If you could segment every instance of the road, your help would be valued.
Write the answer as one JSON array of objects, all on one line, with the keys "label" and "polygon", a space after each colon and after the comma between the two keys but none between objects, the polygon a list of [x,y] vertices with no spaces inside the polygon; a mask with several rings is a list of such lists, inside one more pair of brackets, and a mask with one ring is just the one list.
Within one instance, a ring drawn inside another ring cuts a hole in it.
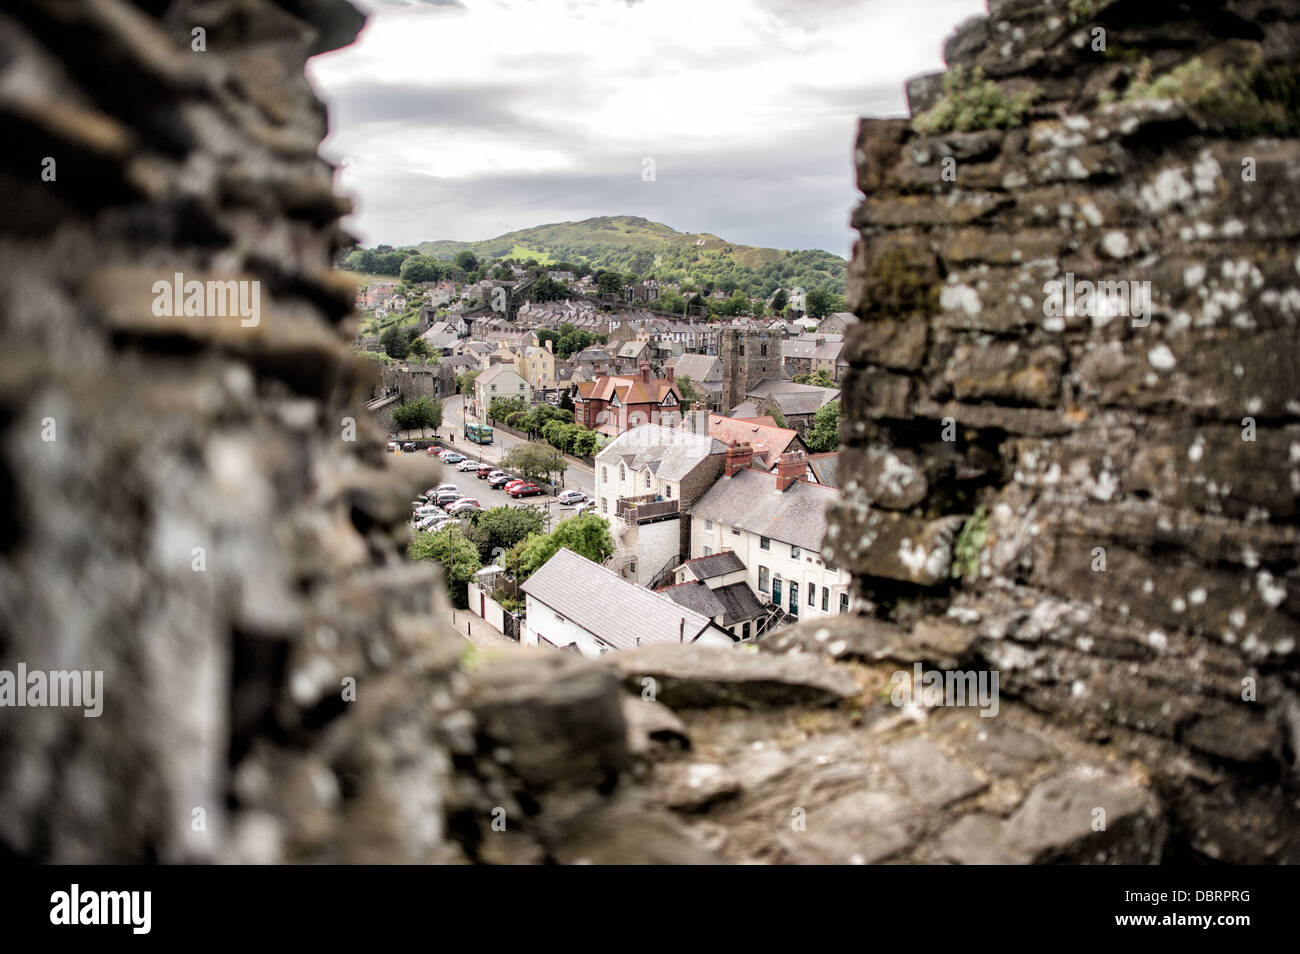
[{"label": "road", "polygon": [[[484,446],[471,443],[464,437],[463,396],[455,395],[444,400],[444,426],[441,430],[445,433],[450,428],[455,437],[453,444],[458,451],[476,460],[498,463],[512,447],[528,441],[506,433],[500,429],[494,429],[494,444]],[[568,468],[564,475],[564,488],[574,488],[583,490],[590,496],[594,496],[594,470],[568,458]]]}]

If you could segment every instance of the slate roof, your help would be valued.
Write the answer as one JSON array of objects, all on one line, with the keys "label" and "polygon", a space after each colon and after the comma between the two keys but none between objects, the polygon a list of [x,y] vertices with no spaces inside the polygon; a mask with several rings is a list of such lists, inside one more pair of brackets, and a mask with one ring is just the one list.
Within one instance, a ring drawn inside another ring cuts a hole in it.
[{"label": "slate roof", "polygon": [[[563,547],[520,587],[523,591],[609,645],[620,649],[633,648],[639,644],[675,644],[681,641],[684,621],[685,642],[690,642],[711,624],[711,618],[622,578],[618,574]],[[545,621],[537,621],[536,629],[545,636]]]},{"label": "slate roof", "polygon": [[721,383],[723,375],[721,361],[715,356],[688,353],[680,356],[674,364],[674,374],[679,377],[684,375],[690,377],[693,383],[717,382]]},{"label": "slate roof", "polygon": [[820,551],[826,530],[826,506],[839,497],[839,490],[797,479],[783,492],[776,490],[776,475],[746,468],[729,477],[723,476],[691,508],[692,515],[810,550]]},{"label": "slate roof", "polygon": [[813,471],[818,483],[832,487],[838,487],[838,473],[839,451],[829,453],[810,455],[808,459],[808,465]]},{"label": "slate roof", "polygon": [[643,424],[625,431],[596,455],[596,460],[605,463],[622,463],[636,473],[648,467],[663,480],[680,481],[710,455],[726,453],[726,445],[710,437],[693,434],[686,430],[654,424]]},{"label": "slate roof", "polygon": [[[756,383],[745,397],[760,403],[764,398],[771,397],[781,411],[783,415],[802,415],[811,414],[825,404],[839,398],[840,389],[799,384],[789,381],[772,378],[766,378]],[[738,416],[733,412],[732,416]]]},{"label": "slate roof", "polygon": [[721,625],[730,626],[751,620],[768,612],[747,584],[743,581],[714,589],[709,588],[704,582],[696,580],[660,589],[656,591],[679,605],[711,618],[721,617]]},{"label": "slate roof", "polygon": [[745,566],[734,551],[727,550],[719,553],[687,561],[684,565],[696,580],[706,580],[726,575],[730,573],[745,570]]}]

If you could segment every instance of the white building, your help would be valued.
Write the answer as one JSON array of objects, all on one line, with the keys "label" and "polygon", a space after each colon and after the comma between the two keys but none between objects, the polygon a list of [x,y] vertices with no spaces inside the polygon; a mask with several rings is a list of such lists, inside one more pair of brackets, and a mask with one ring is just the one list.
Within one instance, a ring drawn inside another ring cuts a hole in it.
[{"label": "white building", "polygon": [[616,549],[607,565],[628,579],[645,586],[657,586],[684,556],[684,537],[681,512],[695,502],[721,474],[726,446],[705,433],[653,424],[643,424],[626,431],[602,450],[595,459],[595,493],[597,512],[609,519]]},{"label": "white building", "polygon": [[475,412],[480,423],[484,423],[492,400],[499,397],[504,398],[518,397],[531,404],[532,399],[530,386],[511,364],[495,364],[479,374],[474,383]]},{"label": "white building", "polygon": [[520,631],[521,643],[575,651],[587,658],[596,658],[611,650],[632,648],[642,645],[695,643],[731,647],[734,641],[708,617],[621,578],[617,574],[569,550],[561,549],[520,587],[526,597],[526,618]]},{"label": "white building", "polygon": [[732,550],[746,567],[746,580],[764,602],[779,606],[786,614],[802,619],[848,612],[853,604],[850,573],[826,564],[821,552],[826,526],[826,506],[838,498],[838,489],[802,479],[807,471],[807,458],[801,451],[784,454],[773,473],[747,467],[753,449],[742,445],[727,449],[724,474],[691,509],[691,557],[700,557]]}]

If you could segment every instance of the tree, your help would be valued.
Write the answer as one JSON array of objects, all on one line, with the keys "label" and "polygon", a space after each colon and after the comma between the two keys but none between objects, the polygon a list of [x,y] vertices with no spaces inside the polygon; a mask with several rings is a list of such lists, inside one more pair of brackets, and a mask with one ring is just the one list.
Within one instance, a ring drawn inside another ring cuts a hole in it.
[{"label": "tree", "polygon": [[476,371],[467,371],[457,377],[457,381],[458,393],[464,396],[470,395],[473,390],[474,381],[480,372]]},{"label": "tree", "polygon": [[600,448],[600,435],[596,432],[576,425],[579,429],[573,440],[570,452],[575,456],[594,457]]},{"label": "tree", "polygon": [[374,273],[377,262],[377,257],[374,251],[366,249],[359,249],[350,253],[345,262],[346,268],[357,272],[369,274]]},{"label": "tree", "polygon": [[784,289],[778,289],[773,297],[771,305],[774,315],[779,316],[783,315],[788,304],[788,296]]},{"label": "tree", "polygon": [[563,410],[567,410],[571,415],[574,411],[574,404],[569,390],[565,389],[560,395],[559,404],[559,408]]},{"label": "tree", "polygon": [[393,421],[398,430],[410,430],[418,428],[422,431],[426,428],[436,429],[441,426],[443,415],[443,403],[427,396],[423,396],[403,404],[393,410]]},{"label": "tree", "polygon": [[454,259],[455,265],[467,273],[477,271],[479,267],[479,263],[472,252],[467,250],[457,253]]},{"label": "tree", "polygon": [[806,441],[809,450],[815,453],[822,453],[836,450],[840,444],[840,404],[838,400],[826,403],[814,413],[813,428],[809,431]]},{"label": "tree", "polygon": [[602,295],[620,295],[622,287],[622,277],[617,271],[603,271],[597,277],[596,282],[598,290]]},{"label": "tree", "polygon": [[534,534],[514,546],[506,555],[504,566],[520,583],[543,565],[562,548],[566,548],[598,564],[602,564],[613,552],[613,543],[607,519],[596,514],[585,514],[560,521],[550,534]]},{"label": "tree", "polygon": [[567,464],[562,454],[554,448],[542,442],[531,442],[526,444],[516,444],[502,459],[502,467],[517,472],[527,479],[534,480],[550,480],[551,476],[563,473],[567,468]]},{"label": "tree", "polygon": [[407,354],[422,357],[427,357],[433,353],[432,348],[424,338],[416,337],[410,344]]},{"label": "tree", "polygon": [[824,289],[815,289],[806,295],[806,306],[808,315],[815,318],[822,318],[843,307],[844,303],[840,296]]},{"label": "tree", "polygon": [[568,288],[562,283],[545,276],[536,282],[529,291],[534,301],[542,302],[559,300],[569,297]]},{"label": "tree", "polygon": [[402,252],[394,251],[378,255],[375,267],[375,273],[390,276],[398,276],[404,261],[410,256],[410,252]]},{"label": "tree", "polygon": [[515,397],[496,397],[491,399],[488,408],[488,416],[494,421],[507,421],[510,416],[518,412],[528,412],[528,404],[523,398]]},{"label": "tree", "polygon": [[689,375],[679,375],[674,379],[681,397],[681,401],[684,408],[688,408],[695,403],[705,403],[706,397],[699,389],[695,387]]},{"label": "tree", "polygon": [[399,359],[405,359],[409,352],[409,342],[401,326],[392,325],[381,335],[380,343],[386,354],[393,358]]},{"label": "tree", "polygon": [[825,369],[819,369],[814,372],[804,372],[794,375],[793,382],[800,384],[806,384],[824,387],[834,387],[834,381]]},{"label": "tree", "polygon": [[412,255],[402,262],[399,273],[402,280],[415,283],[439,281],[442,277],[442,266],[437,260],[425,255]]},{"label": "tree", "polygon": [[442,564],[449,595],[454,606],[465,609],[468,605],[466,584],[482,566],[478,549],[457,522],[437,532],[417,532],[408,548],[408,558],[414,560],[430,560]]},{"label": "tree", "polygon": [[769,414],[773,419],[776,426],[783,428],[788,428],[787,422],[783,414],[778,407],[772,407]]},{"label": "tree", "polygon": [[475,516],[469,536],[476,546],[484,564],[496,563],[503,559],[505,552],[531,534],[544,532],[543,516],[540,510],[520,507],[501,506],[489,509]]}]

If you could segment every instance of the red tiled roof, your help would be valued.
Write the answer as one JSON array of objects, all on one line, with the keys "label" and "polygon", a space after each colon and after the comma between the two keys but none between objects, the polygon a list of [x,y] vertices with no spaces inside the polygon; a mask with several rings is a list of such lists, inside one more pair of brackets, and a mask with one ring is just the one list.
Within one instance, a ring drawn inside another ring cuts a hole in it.
[{"label": "red tiled roof", "polygon": [[752,446],[755,458],[761,459],[764,468],[770,469],[775,466],[779,458],[797,438],[797,431],[764,423],[754,423],[764,419],[736,419],[710,413],[709,418],[709,435],[730,445],[736,442],[747,443]]}]

